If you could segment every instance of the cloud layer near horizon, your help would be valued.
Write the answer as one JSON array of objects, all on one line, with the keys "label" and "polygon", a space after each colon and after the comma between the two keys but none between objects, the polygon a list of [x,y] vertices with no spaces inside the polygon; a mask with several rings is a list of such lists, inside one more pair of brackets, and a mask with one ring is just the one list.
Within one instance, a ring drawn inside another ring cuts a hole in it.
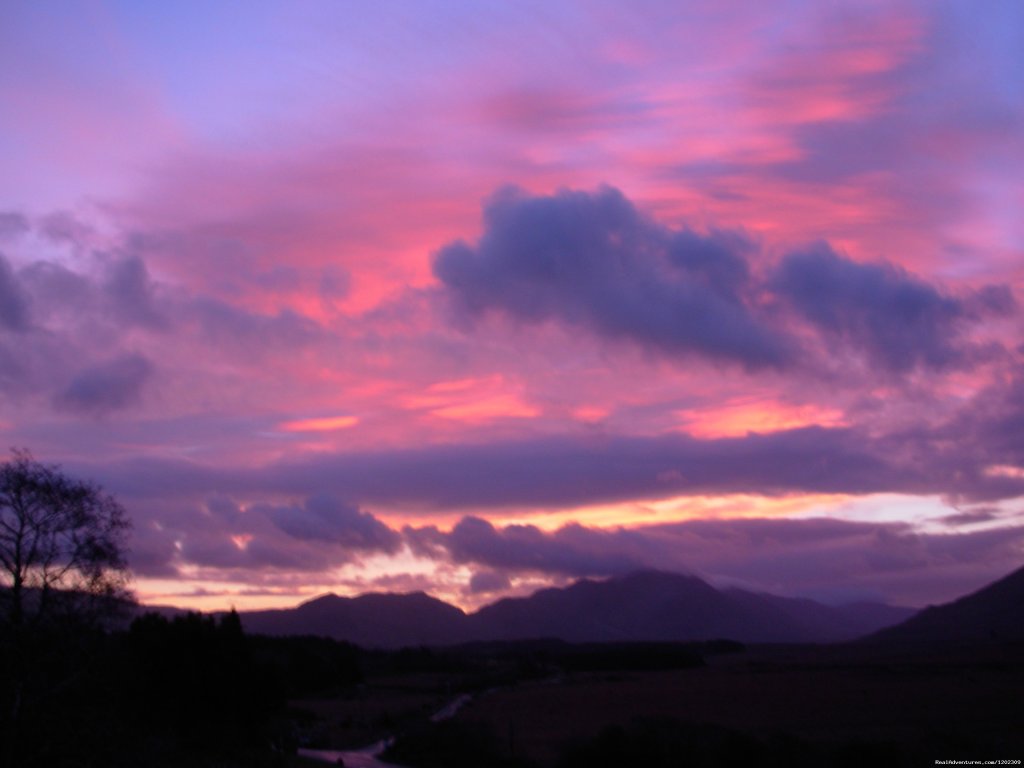
[{"label": "cloud layer near horizon", "polygon": [[142,535],[147,547],[136,564],[143,575],[161,576],[187,563],[212,580],[223,580],[227,575],[247,573],[249,581],[271,587],[287,583],[294,572],[311,573],[377,554],[395,553],[402,546],[424,561],[470,567],[469,592],[486,596],[510,587],[510,579],[609,577],[647,568],[692,573],[717,585],[812,597],[830,602],[885,601],[914,606],[958,596],[966,583],[975,589],[1015,568],[1024,536],[1018,514],[1001,519],[998,526],[984,531],[956,531],[956,526],[969,520],[950,520],[948,530],[922,534],[906,523],[856,522],[823,518],[702,520],[624,528],[597,528],[571,523],[549,532],[528,524],[496,526],[481,517],[465,516],[448,532],[433,526],[406,526],[400,531],[388,527],[370,514],[321,496],[289,509],[256,504],[245,509],[220,496],[193,512],[202,523],[179,516],[179,530],[166,532],[177,539],[178,547],[161,547],[150,529]]}]

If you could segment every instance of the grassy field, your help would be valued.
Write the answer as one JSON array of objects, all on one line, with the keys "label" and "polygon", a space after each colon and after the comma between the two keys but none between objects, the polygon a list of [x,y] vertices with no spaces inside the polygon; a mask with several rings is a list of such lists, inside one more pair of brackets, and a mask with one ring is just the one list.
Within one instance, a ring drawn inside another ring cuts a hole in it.
[{"label": "grassy field", "polygon": [[290,709],[305,713],[309,716],[312,739],[308,746],[324,749],[352,749],[359,748],[399,732],[413,723],[421,722],[440,709],[455,695],[451,693],[451,684],[446,676],[434,673],[418,673],[373,678],[340,697],[295,699],[289,702]]},{"label": "grassy field", "polygon": [[455,720],[480,724],[501,736],[510,754],[544,765],[552,765],[569,745],[591,739],[607,725],[627,725],[643,718],[665,718],[686,723],[707,724],[768,739],[784,734],[816,743],[891,743],[910,753],[942,760],[969,752],[976,760],[1024,758],[1024,649],[1003,647],[927,654],[848,647],[759,648],[738,654],[712,658],[703,668],[660,672],[589,673],[569,675],[556,682],[529,682],[482,696],[459,713]]}]

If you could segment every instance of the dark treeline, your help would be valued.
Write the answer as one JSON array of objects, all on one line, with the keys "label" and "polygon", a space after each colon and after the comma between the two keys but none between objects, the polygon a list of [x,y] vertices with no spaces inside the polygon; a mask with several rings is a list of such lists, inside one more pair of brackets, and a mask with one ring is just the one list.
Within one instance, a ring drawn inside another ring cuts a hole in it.
[{"label": "dark treeline", "polygon": [[127,631],[110,632],[66,622],[33,631],[31,638],[4,638],[7,649],[0,690],[5,707],[1,722],[6,760],[11,766],[195,766],[275,765],[275,751],[280,751],[288,731],[282,727],[286,690],[272,667],[256,661],[236,615],[230,614],[219,621],[193,613],[170,620],[151,614],[135,620]]},{"label": "dark treeline", "polygon": [[219,618],[191,613],[169,619],[153,613],[140,616],[124,631],[107,632],[69,617],[33,628],[0,626],[0,765],[49,768],[98,766],[283,766],[296,748],[294,718],[287,706],[288,698],[337,695],[360,683],[372,657],[351,644],[313,637],[275,638],[246,636],[234,611]]}]

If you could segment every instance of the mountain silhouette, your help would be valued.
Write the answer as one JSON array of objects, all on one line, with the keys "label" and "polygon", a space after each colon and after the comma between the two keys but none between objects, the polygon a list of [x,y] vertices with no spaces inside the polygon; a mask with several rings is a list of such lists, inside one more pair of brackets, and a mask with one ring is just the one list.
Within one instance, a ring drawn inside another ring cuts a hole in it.
[{"label": "mountain silhouette", "polygon": [[871,630],[904,619],[913,611],[881,605],[877,615],[857,609],[835,608],[808,600],[786,598],[734,589],[718,590],[695,576],[645,570],[606,581],[580,581],[564,589],[546,589],[525,598],[508,598],[483,608],[468,617],[475,633],[482,638],[510,640],[525,637],[554,637],[574,642],[609,641],[686,641],[724,638],[748,642],[818,642],[850,639]]},{"label": "mountain silhouette", "polygon": [[405,594],[379,593],[350,598],[328,594],[303,603],[295,608],[240,613],[245,630],[254,633],[272,635],[315,635],[326,636],[368,647],[390,647],[446,645],[466,641],[466,614],[459,609],[422,592]]},{"label": "mountain silhouette", "polygon": [[397,647],[415,645],[452,645],[466,642],[553,638],[571,642],[678,641],[729,639],[744,642],[827,642],[854,639],[907,618],[912,610],[874,604],[832,607],[809,600],[786,598],[734,589],[720,590],[693,576],[655,571],[641,571],[604,581],[581,580],[565,588],[544,589],[527,597],[506,598],[470,614],[425,594],[370,594],[353,598],[325,595],[290,609],[241,613],[242,623],[248,632],[275,635],[319,634],[369,647]]},{"label": "mountain silhouette", "polygon": [[930,606],[904,622],[876,633],[864,639],[869,642],[908,643],[945,643],[989,641],[1024,640],[1024,567],[1000,580],[964,597],[940,606]]}]

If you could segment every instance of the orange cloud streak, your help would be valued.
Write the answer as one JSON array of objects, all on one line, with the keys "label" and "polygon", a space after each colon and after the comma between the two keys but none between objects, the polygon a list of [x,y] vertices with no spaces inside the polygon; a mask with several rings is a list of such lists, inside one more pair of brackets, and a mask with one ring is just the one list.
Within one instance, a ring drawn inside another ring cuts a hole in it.
[{"label": "orange cloud streak", "polygon": [[333,431],[350,428],[356,425],[359,421],[358,417],[352,416],[335,416],[331,417],[325,417],[304,419],[284,422],[278,425],[279,429],[286,432],[312,432]]},{"label": "orange cloud streak", "polygon": [[784,404],[771,400],[758,400],[736,399],[718,407],[679,411],[674,414],[682,420],[681,429],[696,437],[707,438],[737,437],[752,433],[767,433],[809,426],[822,426],[833,427],[845,424],[843,414],[837,410],[809,404],[796,406]]}]

